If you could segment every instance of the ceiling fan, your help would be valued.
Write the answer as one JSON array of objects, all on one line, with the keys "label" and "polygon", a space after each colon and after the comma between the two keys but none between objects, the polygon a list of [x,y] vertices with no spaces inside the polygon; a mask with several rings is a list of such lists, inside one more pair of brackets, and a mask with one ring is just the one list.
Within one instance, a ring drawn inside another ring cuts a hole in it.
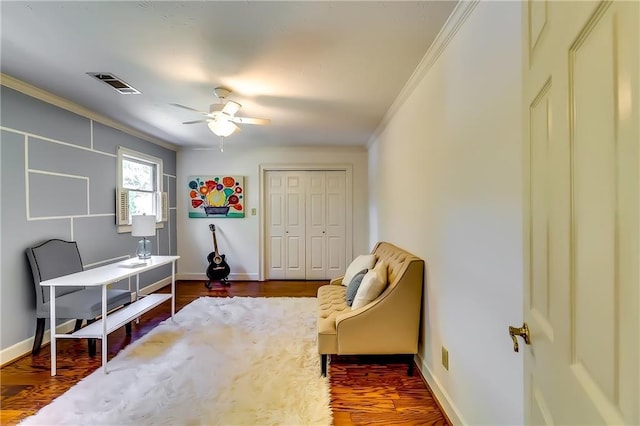
[{"label": "ceiling fan", "polygon": [[173,103],[171,105],[199,113],[208,117],[204,119],[184,122],[181,124],[193,124],[206,122],[211,131],[218,136],[227,137],[239,129],[238,124],[242,124],[265,125],[270,123],[270,119],[259,118],[239,117],[234,115],[241,109],[241,104],[231,100],[224,102],[225,98],[231,93],[231,90],[223,87],[218,87],[214,89],[215,95],[223,102],[211,104],[208,112],[201,111],[184,105]]}]

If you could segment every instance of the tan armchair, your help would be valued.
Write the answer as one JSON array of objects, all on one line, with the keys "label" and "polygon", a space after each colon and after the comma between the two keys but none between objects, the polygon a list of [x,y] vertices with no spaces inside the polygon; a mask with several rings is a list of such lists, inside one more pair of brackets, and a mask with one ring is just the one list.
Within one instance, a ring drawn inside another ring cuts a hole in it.
[{"label": "tan armchair", "polygon": [[318,351],[321,356],[322,374],[326,376],[327,358],[329,354],[346,355],[408,354],[409,376],[413,371],[413,355],[417,354],[424,270],[424,261],[414,255],[387,242],[379,242],[371,253],[376,255],[378,261],[385,260],[388,266],[388,286],[377,299],[363,307],[353,310],[346,304],[346,286],[342,285],[342,277],[332,280],[329,285],[321,286],[318,291]]}]

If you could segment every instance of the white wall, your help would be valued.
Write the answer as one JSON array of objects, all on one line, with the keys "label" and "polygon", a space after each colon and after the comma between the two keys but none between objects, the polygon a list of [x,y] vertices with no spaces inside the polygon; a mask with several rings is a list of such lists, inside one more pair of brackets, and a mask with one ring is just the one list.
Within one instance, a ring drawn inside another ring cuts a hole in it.
[{"label": "white wall", "polygon": [[[230,280],[255,280],[259,279],[259,230],[261,212],[259,208],[259,166],[275,164],[352,164],[353,175],[353,254],[358,254],[370,251],[367,212],[367,151],[363,148],[300,148],[287,147],[273,148],[256,146],[248,149],[233,146],[233,138],[229,137],[225,144],[224,154],[219,151],[183,150],[178,153],[177,168],[177,226],[178,252],[181,258],[178,264],[178,276],[182,279],[206,279],[207,256],[213,249],[212,237],[208,225],[215,223],[219,251],[225,255],[231,269]],[[245,219],[204,219],[188,218],[187,208],[189,201],[187,188],[188,176],[226,174],[243,175],[245,179]],[[254,207],[258,213],[253,217],[250,212]],[[217,141],[212,141],[212,146],[217,147]]]},{"label": "white wall", "polygon": [[[370,217],[372,238],[392,241],[426,260],[426,284],[420,354],[422,370],[454,422],[474,425],[523,424],[523,355],[514,353],[507,328],[522,323],[522,254],[521,76],[521,6],[519,2],[483,2],[462,4],[454,15],[459,21],[462,8],[473,10],[432,66],[426,66],[434,52],[428,53],[420,71],[408,85],[410,91],[399,98],[388,123],[370,145]],[[441,345],[449,350],[449,372],[441,365]]]}]

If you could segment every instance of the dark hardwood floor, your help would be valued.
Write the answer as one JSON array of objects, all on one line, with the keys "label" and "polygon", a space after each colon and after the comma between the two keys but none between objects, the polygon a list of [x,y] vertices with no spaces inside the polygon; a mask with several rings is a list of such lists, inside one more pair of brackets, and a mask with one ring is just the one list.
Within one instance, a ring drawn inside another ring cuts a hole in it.
[{"label": "dark hardwood floor", "polygon": [[[330,364],[331,402],[335,425],[448,425],[447,421],[417,369],[412,377],[407,376],[405,360],[390,357],[370,358],[333,356]],[[101,366],[100,347],[98,343],[98,354],[92,358],[88,356],[86,340],[58,339],[58,353],[57,376],[50,377],[50,356],[49,345],[44,345],[37,356],[27,355],[0,368],[0,425],[12,425],[33,414],[85,377]],[[204,287],[203,281],[179,281],[176,285],[176,311],[200,296],[228,297],[233,296],[270,297],[314,297],[319,286],[324,285],[327,281],[280,281],[258,282],[232,282],[230,287],[215,286],[210,290]],[[108,335],[108,359],[112,358],[130,343],[140,338],[159,323],[170,316],[170,303],[165,303],[140,317],[140,324],[134,324],[131,337],[125,336],[124,328]],[[166,287],[158,292],[168,292],[170,288]]]}]

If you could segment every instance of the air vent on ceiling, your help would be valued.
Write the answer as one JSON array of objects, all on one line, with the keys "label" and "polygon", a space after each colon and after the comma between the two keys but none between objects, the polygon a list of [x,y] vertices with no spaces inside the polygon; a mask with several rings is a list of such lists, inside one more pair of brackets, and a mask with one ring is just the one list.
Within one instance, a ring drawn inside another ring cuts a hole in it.
[{"label": "air vent on ceiling", "polygon": [[109,85],[117,91],[122,94],[140,94],[141,92],[131,86],[122,80],[111,73],[89,72],[87,74]]}]

